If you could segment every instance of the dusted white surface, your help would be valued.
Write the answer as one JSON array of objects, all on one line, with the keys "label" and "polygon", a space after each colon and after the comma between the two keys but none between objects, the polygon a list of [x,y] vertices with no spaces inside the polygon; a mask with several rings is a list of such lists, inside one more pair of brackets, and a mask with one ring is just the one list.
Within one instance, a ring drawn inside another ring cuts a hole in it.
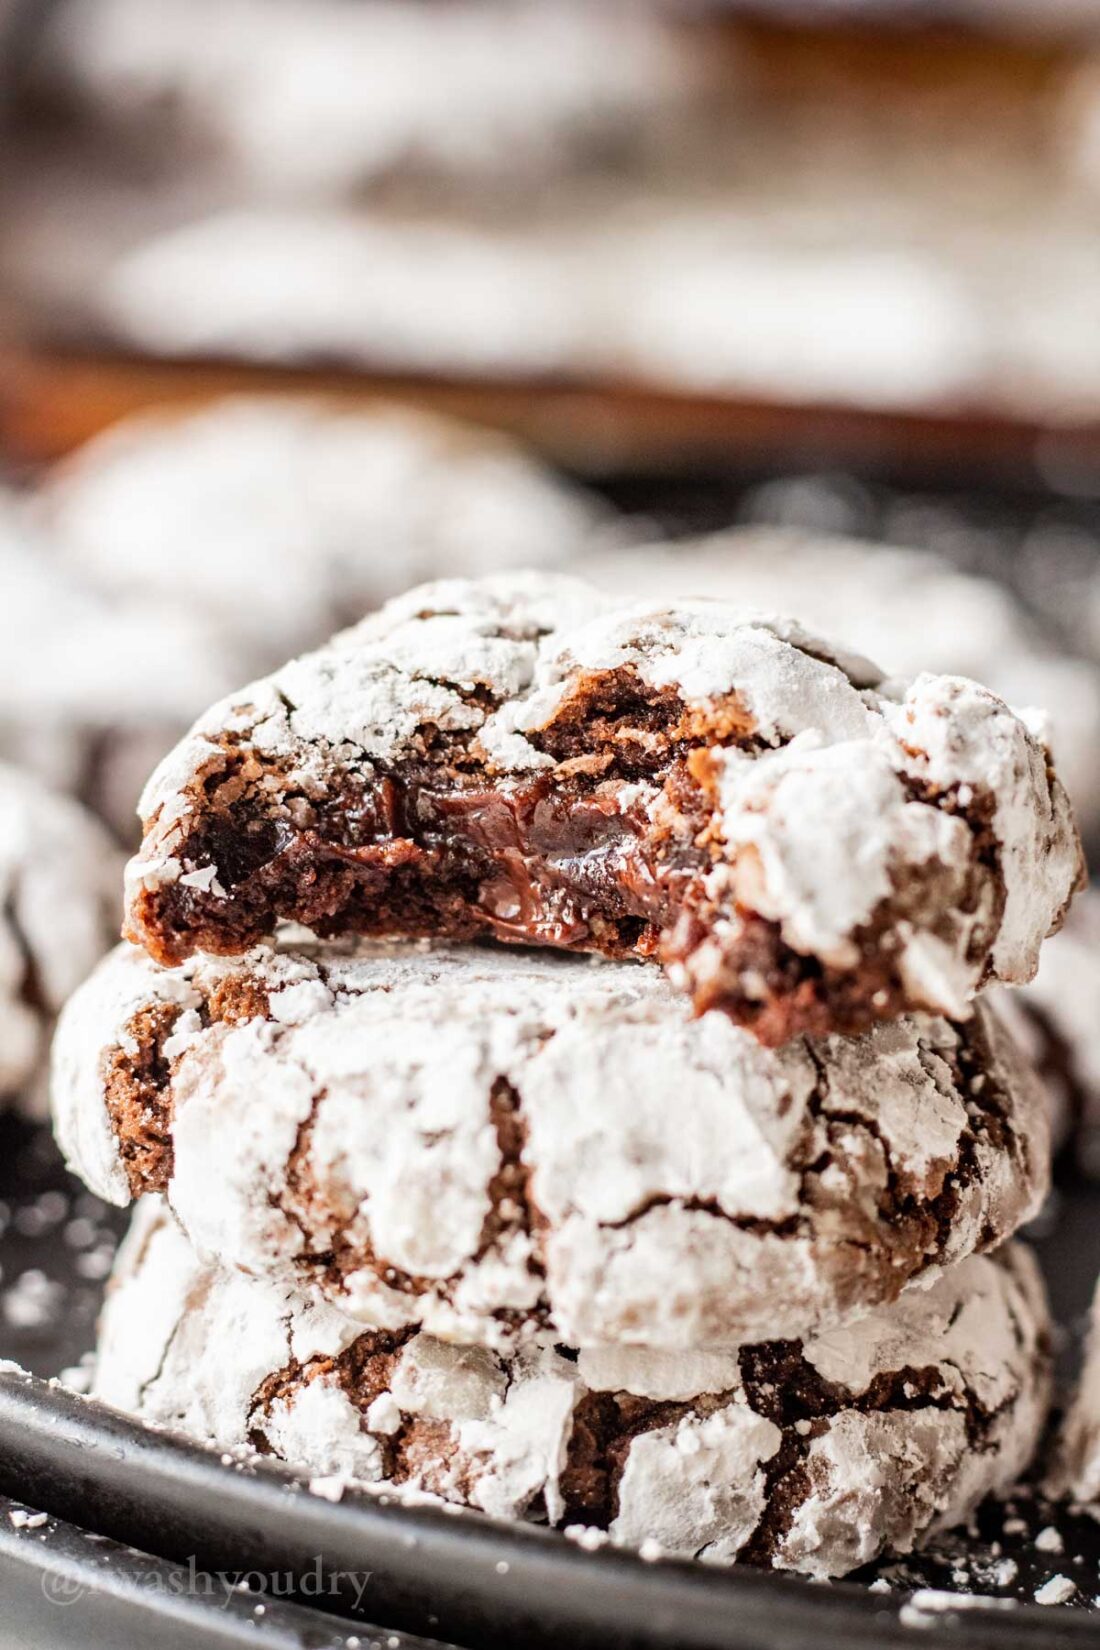
[{"label": "dusted white surface", "polygon": [[984,684],[1013,705],[1047,713],[1052,747],[1085,835],[1100,821],[1100,779],[1095,754],[1100,745],[1100,670],[1088,659],[1071,657],[1050,641],[1012,592],[994,580],[962,572],[935,554],[825,534],[777,528],[743,528],[683,541],[590,549],[577,564],[582,575],[622,600],[713,597],[758,610],[790,612],[811,630],[840,640],[875,660],[890,676],[909,677],[923,670],[964,675]]},{"label": "dusted white surface", "polygon": [[[551,1522],[563,1521],[575,1419],[592,1391],[668,1397],[668,1360],[638,1350],[566,1358],[549,1345],[531,1344],[508,1358],[415,1335],[398,1349],[388,1375],[357,1400],[329,1363],[362,1329],[261,1279],[221,1272],[200,1262],[170,1220],[154,1203],[142,1208],[119,1258],[101,1332],[93,1395],[158,1426],[182,1431],[225,1450],[248,1448],[260,1434],[277,1456],[302,1472],[332,1474],[401,1496],[428,1493],[503,1517],[520,1518],[544,1501]],[[626,1438],[624,1466],[610,1510],[611,1540],[719,1562],[733,1562],[755,1530],[769,1498],[764,1470],[784,1440],[800,1439],[810,1478],[797,1488],[793,1522],[770,1556],[776,1566],[822,1576],[842,1573],[886,1550],[907,1551],[926,1531],[959,1523],[988,1490],[1011,1483],[1030,1458],[1045,1414],[1048,1371],[1042,1345],[1049,1327],[1041,1283],[1030,1254],[1012,1247],[995,1258],[972,1258],[860,1325],[861,1344],[849,1376],[837,1364],[836,1337],[803,1345],[804,1357],[829,1369],[836,1393],[809,1435],[762,1415],[733,1355],[708,1366],[721,1383],[678,1392],[682,1412]],[[868,1380],[908,1370],[922,1372],[930,1396],[911,1405],[860,1410]],[[966,1413],[987,1415],[979,1450],[967,1442]],[[401,1482],[386,1477],[386,1456],[395,1439]],[[281,1371],[275,1395],[265,1404],[258,1389]]]},{"label": "dusted white surface", "polygon": [[[155,1108],[171,1129],[174,1162],[166,1193],[177,1216],[200,1251],[244,1268],[308,1282],[361,1322],[392,1328],[416,1323],[450,1339],[508,1343],[529,1333],[541,1310],[571,1345],[614,1341],[682,1349],[799,1333],[892,1298],[908,1280],[1006,1237],[1038,1207],[1048,1179],[1043,1091],[986,1009],[968,1029],[921,1017],[882,1024],[864,1038],[793,1042],[769,1052],[717,1012],[697,1018],[657,969],[544,954],[467,948],[257,949],[239,961],[199,959],[169,971],[121,946],[68,1006],[55,1044],[53,1083],[58,1136],[72,1166],[99,1194],[124,1203],[130,1194],[104,1086],[115,1053],[132,1049],[134,1015],[158,1004],[177,1004]],[[494,1196],[494,1178],[508,1169],[492,1103],[506,1083],[522,1145],[508,1185]],[[212,1021],[206,1005],[234,984],[266,995],[267,1006],[239,1024]],[[957,1059],[970,1050],[996,1115],[999,1145],[983,1126]],[[935,1200],[954,1189],[949,1225],[938,1231]],[[337,1253],[339,1268],[309,1259]],[[929,1212],[908,1227],[906,1209]]]}]

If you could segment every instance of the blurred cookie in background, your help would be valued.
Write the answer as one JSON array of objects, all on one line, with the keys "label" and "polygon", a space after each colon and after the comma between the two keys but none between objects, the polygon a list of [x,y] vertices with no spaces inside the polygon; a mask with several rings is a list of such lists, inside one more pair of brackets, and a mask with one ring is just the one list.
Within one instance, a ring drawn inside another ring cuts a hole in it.
[{"label": "blurred cookie in background", "polygon": [[0,568],[8,598],[0,615],[0,755],[21,761],[98,811],[124,840],[134,839],[137,797],[148,774],[205,705],[362,615],[410,585],[444,574],[471,574],[561,563],[615,532],[610,508],[556,477],[503,437],[393,406],[355,412],[334,404],[269,396],[218,401],[196,412],[166,411],[141,415],[114,426],[45,476],[37,493],[0,495]]},{"label": "blurred cookie in background", "polygon": [[45,1116],[45,1078],[50,1037],[56,1013],[113,941],[118,930],[120,858],[100,824],[72,800],[52,793],[31,776],[0,762],[0,1104],[13,1102],[36,1115]]},{"label": "blurred cookie in background", "polygon": [[48,784],[81,799],[126,840],[137,836],[136,801],[149,770],[206,702],[213,688],[226,693],[239,683],[240,669],[217,636],[177,604],[117,598],[69,575],[49,544],[30,527],[24,500],[0,493],[0,580],[5,596],[0,608],[0,758],[26,766]]},{"label": "blurred cookie in background", "polygon": [[1053,1142],[1056,1149],[1072,1141],[1072,1157],[1077,1168],[1091,1179],[1100,1179],[1100,892],[1094,887],[1079,894],[1061,931],[1048,939],[1042,950],[1037,978],[1019,992],[998,992],[997,1003],[1040,1073],[1050,1094]]},{"label": "blurred cookie in background", "polygon": [[1069,656],[1007,588],[991,579],[963,573],[935,554],[780,528],[744,528],[697,539],[588,554],[577,571],[620,596],[717,596],[752,609],[791,614],[812,630],[834,636],[872,659],[890,675],[908,676],[927,671],[966,675],[988,686],[1016,707],[1043,711],[1049,718],[1054,750],[1086,840],[1100,832],[1100,667],[1090,660]]},{"label": "blurred cookie in background", "polygon": [[715,75],[709,31],[678,26],[658,9],[618,3],[587,6],[574,0],[512,4],[494,0],[461,0],[413,5],[391,0],[66,0],[53,8],[33,62],[34,82],[115,131],[143,138],[266,193],[341,195],[395,178],[450,189],[458,182],[512,191],[579,166],[623,164],[660,124],[669,138],[675,122],[691,115]]},{"label": "blurred cookie in background", "polygon": [[[948,31],[787,28],[744,17],[668,16],[653,8],[362,3],[68,0],[47,27],[29,84],[59,89],[74,118],[51,149],[41,109],[28,94],[19,138],[30,145],[23,179],[3,179],[9,222],[4,270],[46,335],[180,359],[221,359],[524,382],[564,376],[613,396],[628,385],[672,395],[980,420],[992,416],[1052,427],[1096,417],[1100,354],[1093,299],[1100,273],[1094,186],[1084,172],[1081,49],[960,37]],[[130,140],[136,110],[162,139]],[[96,143],[103,127],[123,128],[123,143]],[[148,176],[159,147],[172,173]]]},{"label": "blurred cookie in background", "polygon": [[[196,412],[165,411],[134,416],[87,444],[46,478],[35,501],[35,519],[71,572],[111,597],[147,599],[193,615],[223,637],[233,656],[237,684],[321,640],[412,585],[443,576],[477,576],[516,568],[549,567],[582,555],[600,534],[613,532],[610,508],[555,475],[504,437],[394,405],[355,410],[323,401],[240,396],[212,403]],[[213,696],[202,693],[196,711]]]}]

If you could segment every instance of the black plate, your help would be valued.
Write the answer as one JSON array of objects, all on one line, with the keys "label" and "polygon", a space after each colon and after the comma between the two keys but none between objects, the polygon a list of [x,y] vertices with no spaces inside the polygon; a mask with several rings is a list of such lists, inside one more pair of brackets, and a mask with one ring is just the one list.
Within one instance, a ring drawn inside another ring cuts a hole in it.
[{"label": "black plate", "polygon": [[[1100,1524],[1024,1493],[1006,1508],[986,1505],[973,1529],[903,1563],[866,1571],[856,1581],[818,1585],[782,1575],[584,1551],[554,1531],[497,1524],[475,1515],[392,1505],[353,1495],[334,1505],[266,1464],[226,1467],[214,1454],[135,1425],[43,1380],[8,1369],[0,1373],[0,1492],[164,1560],[208,1571],[292,1575],[309,1606],[471,1646],[669,1646],[757,1650],[821,1650],[822,1645],[1032,1650],[1100,1643],[1100,1621],[1090,1607],[1100,1591]],[[47,1376],[76,1363],[91,1343],[100,1279],[119,1218],[66,1180],[45,1132],[8,1118],[0,1122],[0,1191],[8,1216],[1,1248],[0,1353]],[[1060,1188],[1036,1236],[1059,1322],[1080,1326],[1100,1258],[1100,1190],[1074,1181]],[[1031,1602],[1035,1588],[1055,1574],[1068,1575],[1079,1589],[1072,1605],[1043,1608]],[[1047,1525],[1058,1529],[1062,1552],[1039,1552],[1032,1537]],[[1013,1582],[997,1584],[995,1562],[1008,1556],[1019,1568]],[[938,1590],[932,1609],[907,1602],[915,1588]],[[256,1617],[250,1632],[261,1644],[278,1623]],[[1075,1358],[1071,1335],[1060,1359],[1067,1375]],[[309,1577],[326,1576],[324,1598],[313,1597]],[[966,1595],[977,1588],[991,1595],[980,1605]],[[25,1283],[28,1265],[40,1278]]]},{"label": "black plate", "polygon": [[263,1599],[242,1588],[235,1576],[200,1576],[192,1567],[171,1564],[51,1518],[43,1520],[18,1503],[0,1497],[0,1642],[24,1650],[145,1650],[154,1643],[158,1650],[238,1650],[261,1643],[261,1650],[348,1650],[356,1641],[365,1650],[445,1650],[443,1646],[376,1628],[267,1593]]}]

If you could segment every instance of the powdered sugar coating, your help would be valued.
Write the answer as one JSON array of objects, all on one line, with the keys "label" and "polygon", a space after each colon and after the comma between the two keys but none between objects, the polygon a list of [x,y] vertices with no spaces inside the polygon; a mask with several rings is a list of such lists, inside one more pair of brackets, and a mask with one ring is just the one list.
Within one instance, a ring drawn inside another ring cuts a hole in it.
[{"label": "powdered sugar coating", "polygon": [[54,1016],[103,954],[117,928],[119,858],[99,825],[74,802],[49,792],[30,776],[0,763],[0,1099],[14,1098],[41,1110],[48,1044]]},{"label": "powdered sugar coating", "polygon": [[[1035,1263],[1022,1249],[964,1261],[929,1287],[862,1321],[858,1349],[845,1360],[843,1334],[791,1347],[754,1346],[703,1362],[626,1349],[574,1353],[537,1341],[508,1356],[413,1336],[376,1335],[265,1280],[223,1272],[199,1259],[156,1205],[143,1208],[121,1253],[101,1330],[94,1395],[147,1421],[232,1450],[258,1443],[290,1466],[405,1495],[425,1492],[509,1519],[544,1511],[552,1523],[602,1524],[619,1546],[656,1542],[662,1551],[722,1563],[743,1559],[820,1576],[842,1574],[887,1550],[906,1551],[925,1533],[960,1522],[984,1494],[1018,1475],[1035,1445],[1047,1404],[1046,1309]],[[771,1380],[781,1373],[799,1389],[813,1420],[799,1422]],[[598,1459],[600,1442],[619,1463],[609,1471]],[[786,1494],[791,1517],[776,1516]]]},{"label": "powdered sugar coating", "polygon": [[929,1017],[885,1023],[860,1039],[797,1040],[770,1052],[715,1012],[697,1019],[659,971],[537,952],[411,948],[258,950],[235,962],[199,958],[168,972],[122,946],[69,1005],[55,1043],[53,1087],[58,1136],[72,1167],[101,1195],[125,1203],[132,1193],[161,1188],[197,1248],[225,1262],[307,1284],[359,1321],[390,1330],[416,1324],[446,1338],[506,1345],[546,1323],[573,1346],[605,1342],[683,1349],[800,1333],[892,1299],[911,1280],[1002,1240],[1036,1209],[1047,1184],[1044,1095],[991,1014],[981,1010],[963,1029]]},{"label": "powdered sugar coating", "polygon": [[595,501],[557,479],[503,437],[392,405],[355,409],[319,400],[236,395],[191,412],[146,412],[114,425],[57,468],[39,491],[38,514],[68,565],[99,589],[181,607],[225,634],[242,679],[320,641],[403,589],[437,575],[480,574],[516,566],[553,565],[581,552],[603,516]]},{"label": "powdered sugar coating", "polygon": [[1086,837],[1100,820],[1100,789],[1095,752],[1100,741],[1100,670],[1088,659],[1070,657],[1046,635],[1006,585],[957,569],[937,554],[816,533],[770,527],[739,529],[684,541],[587,551],[577,566],[586,578],[620,599],[714,597],[763,611],[790,611],[812,630],[843,640],[883,665],[891,676],[910,677],[922,670],[962,674],[987,685],[1013,706],[1034,707],[1050,715],[1052,748]]},{"label": "powdered sugar coating", "polygon": [[[1019,984],[1033,976],[1042,939],[1060,920],[1081,872],[1080,852],[1070,808],[1041,741],[995,696],[963,678],[920,676],[907,686],[882,683],[873,665],[810,637],[791,621],[755,617],[722,602],[617,608],[576,580],[514,574],[472,582],[451,581],[414,590],[321,649],[213,708],[154,774],[141,803],[147,838],[126,874],[130,933],[164,960],[180,960],[196,942],[183,931],[165,938],[159,911],[181,902],[161,892],[196,872],[216,875],[203,911],[203,945],[231,949],[218,924],[234,916],[236,895],[203,838],[204,823],[246,793],[282,831],[309,828],[313,808],[340,782],[374,783],[441,734],[461,740],[467,757],[501,791],[541,773],[557,784],[561,773],[545,741],[590,685],[629,678],[648,696],[674,693],[709,765],[701,785],[711,816],[705,837],[713,868],[698,886],[708,932],[683,946],[672,936],[679,977],[703,1003],[734,991],[751,1002],[757,989],[734,955],[748,913],[770,923],[786,950],[852,977],[855,994],[871,926],[892,981],[893,1004],[964,1016],[971,996],[990,978]],[[610,778],[597,791],[606,816],[644,816],[656,837],[667,828],[692,845],[659,774],[627,784]],[[499,927],[492,877],[476,891],[477,920]],[[586,897],[566,888],[565,916],[583,923]]]}]

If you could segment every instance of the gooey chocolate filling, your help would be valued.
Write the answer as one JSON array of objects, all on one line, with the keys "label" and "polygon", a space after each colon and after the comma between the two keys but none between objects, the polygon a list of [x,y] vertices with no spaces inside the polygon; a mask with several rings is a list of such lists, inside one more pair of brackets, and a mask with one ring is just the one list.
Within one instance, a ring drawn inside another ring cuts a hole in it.
[{"label": "gooey chocolate filling", "polygon": [[166,952],[175,960],[197,945],[216,953],[234,953],[262,937],[276,917],[302,921],[326,937],[338,933],[433,935],[464,939],[487,933],[502,941],[604,951],[611,956],[651,955],[708,857],[688,840],[659,853],[638,810],[619,806],[620,781],[590,789],[564,787],[545,777],[496,785],[441,781],[437,770],[386,776],[371,784],[351,781],[303,826],[256,816],[246,801],[204,824],[187,845],[187,857],[214,865],[228,901],[199,888],[176,888],[169,921],[160,923]]},{"label": "gooey chocolate filling", "polygon": [[[907,1006],[887,908],[854,938],[862,960],[856,969],[834,969],[787,946],[777,925],[753,911],[714,906],[705,893],[714,805],[708,751],[715,746],[756,747],[752,721],[734,696],[703,713],[688,710],[673,691],[645,689],[629,668],[583,679],[549,724],[526,737],[556,765],[530,774],[498,774],[489,768],[471,732],[457,736],[424,727],[418,753],[391,767],[342,765],[335,756],[324,794],[310,799],[250,749],[225,738],[226,767],[210,780],[179,854],[188,863],[217,870],[215,888],[182,881],[145,891],[136,900],[134,936],[161,962],[174,965],[196,950],[237,955],[285,920],[300,922],[322,936],[480,938],[685,964],[697,1011],[719,1007],[769,1045],[799,1033],[858,1032]],[[660,792],[659,819],[648,806]]]}]

